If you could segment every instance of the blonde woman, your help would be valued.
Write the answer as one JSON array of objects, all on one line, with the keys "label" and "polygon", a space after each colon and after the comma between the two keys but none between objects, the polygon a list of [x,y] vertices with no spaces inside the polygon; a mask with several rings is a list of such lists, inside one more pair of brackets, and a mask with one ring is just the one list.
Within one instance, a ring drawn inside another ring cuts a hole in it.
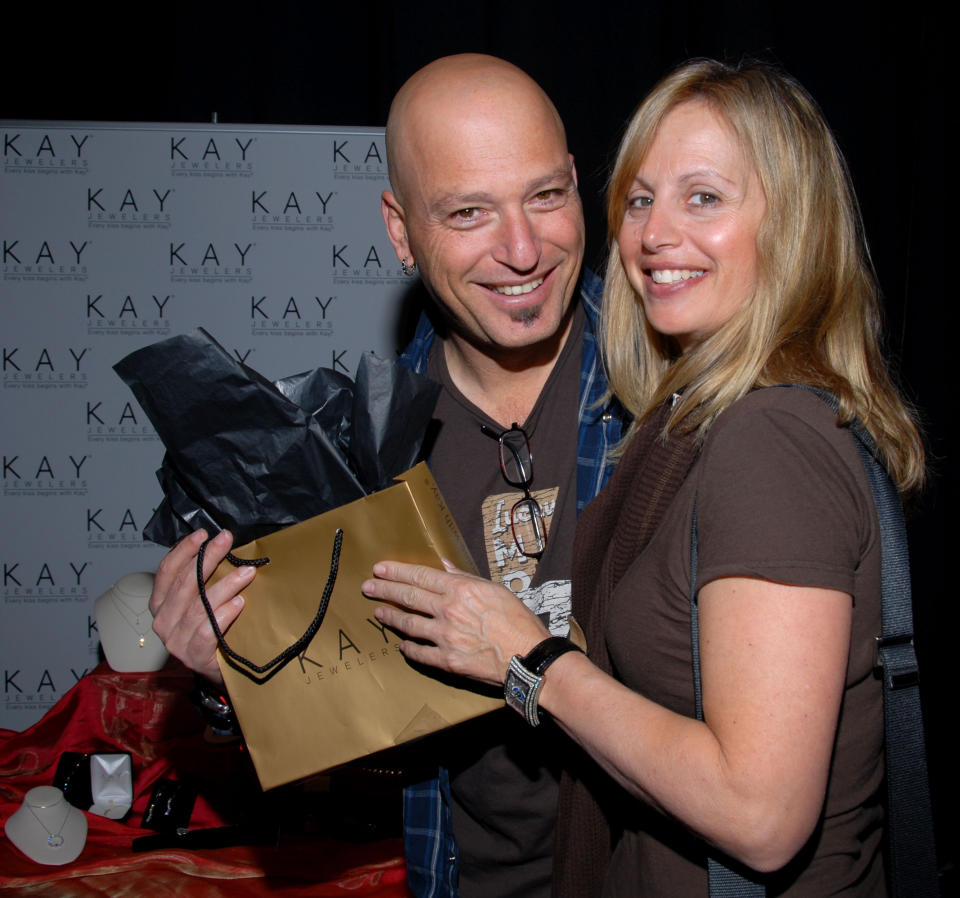
[{"label": "blonde woman", "polygon": [[[653,89],[627,127],[611,180],[608,211],[611,252],[604,298],[604,345],[612,389],[637,420],[611,483],[579,519],[574,565],[574,611],[588,633],[589,657],[554,638],[511,596],[467,575],[384,562],[364,589],[393,604],[377,609],[377,617],[411,637],[402,646],[408,657],[490,683],[506,683],[507,700],[534,722],[542,708],[590,756],[588,765],[574,763],[562,801],[555,892],[571,895],[706,895],[706,853],[723,853],[778,895],[884,895],[882,855],[883,716],[880,683],[873,677],[874,641],[880,626],[879,531],[869,485],[846,424],[860,417],[903,495],[918,489],[923,479],[923,450],[913,418],[893,386],[879,353],[878,301],[845,164],[817,106],[798,83],[771,68],[700,61],[682,66]],[[699,553],[697,575],[704,720],[695,716],[690,627],[690,536],[696,504]],[[814,385],[839,400],[839,418],[817,395],[802,389],[757,389],[780,384]]]}]

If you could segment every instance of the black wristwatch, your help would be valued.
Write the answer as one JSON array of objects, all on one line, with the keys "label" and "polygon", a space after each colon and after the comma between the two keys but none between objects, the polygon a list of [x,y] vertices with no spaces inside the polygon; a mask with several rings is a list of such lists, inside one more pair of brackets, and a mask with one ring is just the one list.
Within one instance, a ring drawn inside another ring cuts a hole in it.
[{"label": "black wristwatch", "polygon": [[511,660],[504,685],[504,696],[507,705],[517,711],[531,726],[535,727],[540,724],[538,700],[544,679],[544,673],[551,664],[568,651],[583,651],[567,638],[556,636],[546,639],[539,643],[525,656],[514,655]]}]

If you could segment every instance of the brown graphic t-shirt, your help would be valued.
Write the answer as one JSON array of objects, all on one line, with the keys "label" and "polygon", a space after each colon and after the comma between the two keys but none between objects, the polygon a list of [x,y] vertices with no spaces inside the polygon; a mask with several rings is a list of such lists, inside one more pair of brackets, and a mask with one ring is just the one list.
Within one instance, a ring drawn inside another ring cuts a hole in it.
[{"label": "brown graphic t-shirt", "polygon": [[[504,480],[499,466],[497,441],[481,432],[481,423],[499,434],[514,422],[496,422],[467,400],[451,381],[439,340],[431,351],[428,374],[444,386],[434,414],[441,425],[430,455],[431,470],[453,512],[481,575],[508,587],[558,635],[566,635],[570,605],[570,563],[576,519],[577,418],[581,349],[584,324],[583,312],[578,308],[565,346],[530,416],[521,425],[528,435],[533,461],[531,492],[543,509],[548,541],[539,562],[516,545],[510,525],[510,511],[524,493]],[[549,896],[558,777],[555,755],[557,734],[548,724],[534,731],[507,708],[448,731],[433,742],[438,761],[450,769],[455,834],[460,851],[460,896],[533,898]]]},{"label": "brown graphic t-shirt", "polygon": [[[605,629],[607,644],[620,681],[679,714],[695,717],[689,618],[690,536],[695,494],[698,508],[698,587],[722,577],[753,577],[787,584],[839,590],[852,596],[853,618],[846,682],[822,816],[809,842],[792,863],[767,879],[767,894],[795,898],[833,895],[882,897],[885,893],[881,847],[883,813],[879,798],[884,773],[882,687],[874,675],[874,639],[880,628],[880,539],[869,484],[850,433],[836,426],[834,414],[822,400],[803,389],[757,390],[733,405],[713,424],[701,456],[672,503],[651,542],[624,575],[613,593]],[[603,897],[707,895],[704,842],[642,802],[623,802],[625,830],[610,865]]]}]

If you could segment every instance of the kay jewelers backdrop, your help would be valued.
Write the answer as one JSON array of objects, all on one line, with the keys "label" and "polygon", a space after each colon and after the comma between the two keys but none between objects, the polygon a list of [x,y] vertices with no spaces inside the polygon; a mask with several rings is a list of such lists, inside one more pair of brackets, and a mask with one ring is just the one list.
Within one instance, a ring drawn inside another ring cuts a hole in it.
[{"label": "kay jewelers backdrop", "polygon": [[272,379],[322,365],[353,374],[364,349],[390,358],[397,349],[397,321],[407,281],[386,238],[378,200],[388,182],[382,129],[0,122],[3,148],[0,193],[2,375],[0,453],[2,457],[0,659],[3,681],[0,727],[23,729],[36,720],[97,661],[98,637],[92,611],[94,600],[124,573],[154,569],[164,550],[142,539],[142,530],[162,496],[154,474],[162,458],[162,445],[133,396],[111,368],[133,349],[202,325],[232,354]]}]

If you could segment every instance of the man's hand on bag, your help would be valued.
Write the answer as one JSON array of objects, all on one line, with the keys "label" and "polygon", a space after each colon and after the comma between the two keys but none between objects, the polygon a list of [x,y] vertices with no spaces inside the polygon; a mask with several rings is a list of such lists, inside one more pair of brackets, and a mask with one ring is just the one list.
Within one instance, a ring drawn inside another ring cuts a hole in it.
[{"label": "man's hand on bag", "polygon": [[[216,659],[217,641],[199,596],[196,571],[198,551],[207,537],[206,531],[199,530],[181,540],[162,560],[157,570],[149,607],[154,618],[153,628],[171,654],[192,670],[218,683],[223,683]],[[234,569],[205,591],[222,633],[226,631],[243,609],[243,598],[240,594],[255,576],[255,567],[242,566]],[[207,546],[204,557],[203,575],[206,582],[232,546],[232,534],[222,530]]]}]

